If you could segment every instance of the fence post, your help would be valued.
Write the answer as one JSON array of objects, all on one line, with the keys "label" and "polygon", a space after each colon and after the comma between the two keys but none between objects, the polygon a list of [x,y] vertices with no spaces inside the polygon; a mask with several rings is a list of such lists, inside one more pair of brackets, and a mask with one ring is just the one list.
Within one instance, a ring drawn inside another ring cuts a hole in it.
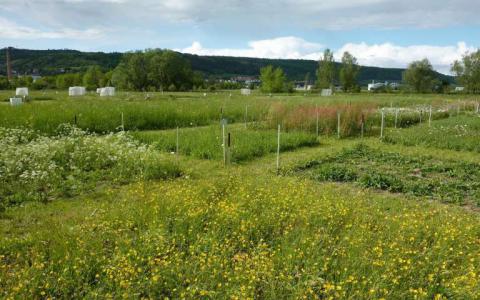
[{"label": "fence post", "polygon": [[179,128],[177,125],[176,134],[176,158],[178,162],[179,152]]},{"label": "fence post", "polygon": [[384,135],[384,110],[382,107],[381,116],[381,127],[380,138],[383,139]]},{"label": "fence post", "polygon": [[479,104],[477,101],[476,105],[476,109],[475,111],[478,115],[479,111]]},{"label": "fence post", "polygon": [[397,128],[398,118],[399,109],[397,107],[395,111],[395,116],[394,127]]},{"label": "fence post", "polygon": [[316,133],[318,139],[319,133],[319,119],[318,104],[316,106]]},{"label": "fence post", "polygon": [[277,158],[276,163],[277,175],[279,174],[280,170],[280,133],[281,127],[279,123],[278,125],[277,143]]},{"label": "fence post", "polygon": [[428,126],[431,127],[432,115],[432,107],[430,104],[429,111],[429,115]]},{"label": "fence post", "polygon": [[247,124],[248,110],[248,105],[245,105],[245,116],[244,120],[245,124],[245,128],[247,128]]},{"label": "fence post", "polygon": [[340,138],[340,120],[341,122],[340,117],[340,112],[337,112],[337,138]]},{"label": "fence post", "polygon": [[231,134],[229,131],[227,141],[227,164],[230,164],[231,162],[231,154],[230,150],[231,142]]},{"label": "fence post", "polygon": [[423,111],[424,110],[420,110],[419,114],[420,112],[420,117],[419,121],[420,125],[422,123]]},{"label": "fence post", "polygon": [[225,121],[226,120],[222,119],[222,138],[223,154],[224,166],[226,166],[226,148],[225,131]]},{"label": "fence post", "polygon": [[122,111],[121,116],[121,121],[122,131],[124,131],[124,115]]},{"label": "fence post", "polygon": [[362,140],[364,136],[364,128],[365,120],[364,115],[362,112],[361,119],[361,136]]}]

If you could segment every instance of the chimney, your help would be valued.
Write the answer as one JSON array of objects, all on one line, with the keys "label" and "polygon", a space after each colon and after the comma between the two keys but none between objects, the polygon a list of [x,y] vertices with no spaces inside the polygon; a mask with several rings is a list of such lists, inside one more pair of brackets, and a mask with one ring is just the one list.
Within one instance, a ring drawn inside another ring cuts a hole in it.
[{"label": "chimney", "polygon": [[7,73],[7,77],[10,82],[13,78],[12,73],[11,59],[10,55],[10,51],[11,47],[7,47],[6,50],[6,57]]}]

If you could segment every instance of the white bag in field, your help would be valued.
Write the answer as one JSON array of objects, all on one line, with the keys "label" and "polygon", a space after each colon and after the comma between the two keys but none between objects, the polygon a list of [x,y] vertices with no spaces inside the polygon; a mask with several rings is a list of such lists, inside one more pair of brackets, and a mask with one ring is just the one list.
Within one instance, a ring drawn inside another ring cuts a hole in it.
[{"label": "white bag in field", "polygon": [[12,98],[10,98],[10,105],[13,106],[17,106],[22,104],[23,103],[23,99],[22,98],[14,97]]},{"label": "white bag in field", "polygon": [[321,94],[321,96],[332,96],[332,89],[322,89]]},{"label": "white bag in field", "polygon": [[86,90],[85,87],[76,86],[74,87],[70,87],[69,90],[69,96],[84,96],[86,94]]},{"label": "white bag in field", "polygon": [[100,89],[100,96],[104,97],[107,96],[114,96],[115,94],[115,88],[113,87],[105,87]]},{"label": "white bag in field", "polygon": [[241,90],[241,94],[244,95],[250,95],[251,93],[251,89],[246,88],[242,88]]},{"label": "white bag in field", "polygon": [[18,87],[20,88],[16,88],[16,96],[28,96],[29,92],[27,87]]}]

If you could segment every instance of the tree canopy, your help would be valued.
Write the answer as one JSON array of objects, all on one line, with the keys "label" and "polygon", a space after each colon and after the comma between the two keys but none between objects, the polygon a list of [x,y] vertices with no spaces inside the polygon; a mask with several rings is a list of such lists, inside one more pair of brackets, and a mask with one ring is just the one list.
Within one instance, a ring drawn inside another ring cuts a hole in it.
[{"label": "tree canopy", "polygon": [[334,58],[333,53],[329,48],[324,51],[323,57],[319,60],[317,72],[317,88],[324,89],[331,88],[334,84],[335,79],[336,75],[336,67]]},{"label": "tree canopy", "polygon": [[352,91],[356,91],[358,87],[357,82],[357,78],[360,68],[355,57],[348,52],[344,52],[342,59],[342,62],[340,72],[340,81],[345,92]]},{"label": "tree canopy", "polygon": [[464,86],[466,91],[470,93],[480,93],[480,50],[477,50],[476,52],[469,54],[464,55],[461,61],[456,60],[452,66],[452,71],[457,77],[458,83]]},{"label": "tree canopy", "polygon": [[425,59],[417,61],[411,62],[403,75],[404,82],[408,84],[415,92],[419,93],[423,93],[432,92],[434,88],[438,81],[436,74],[429,60],[425,58]]},{"label": "tree canopy", "polygon": [[260,69],[261,91],[267,93],[276,93],[281,92],[285,90],[286,78],[285,74],[282,69],[278,67],[274,69],[274,67],[270,65]]},{"label": "tree canopy", "polygon": [[138,51],[125,54],[120,63],[114,71],[112,75],[112,82],[120,88],[131,89],[139,91],[146,90],[188,90],[192,88],[194,79],[198,80],[191,68],[190,63],[176,52],[168,50],[148,50],[146,51]]}]

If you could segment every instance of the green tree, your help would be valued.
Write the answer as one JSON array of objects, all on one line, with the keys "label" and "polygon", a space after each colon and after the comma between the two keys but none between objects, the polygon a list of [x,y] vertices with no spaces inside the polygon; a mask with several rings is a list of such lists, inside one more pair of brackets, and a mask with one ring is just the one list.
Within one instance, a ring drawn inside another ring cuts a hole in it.
[{"label": "green tree", "polygon": [[437,82],[438,82],[436,74],[429,60],[425,58],[425,59],[417,61],[410,63],[407,69],[403,74],[403,78],[404,82],[408,84],[415,92],[419,93],[423,93],[432,92]]},{"label": "green tree", "polygon": [[93,66],[88,68],[83,77],[83,85],[89,90],[94,90],[99,87],[100,87],[103,76],[103,74],[99,66]]},{"label": "green tree", "polygon": [[345,92],[350,91],[358,91],[357,82],[357,77],[360,69],[356,58],[348,52],[344,52],[342,59],[342,63],[340,71],[340,81]]},{"label": "green tree", "polygon": [[324,51],[323,57],[319,60],[317,72],[317,80],[316,87],[322,89],[331,88],[333,87],[336,75],[336,71],[335,62],[334,58],[333,53],[329,48]]},{"label": "green tree", "polygon": [[260,70],[261,90],[266,93],[278,93],[284,91],[286,87],[286,77],[283,71],[280,67],[276,68],[270,65],[264,67]]},{"label": "green tree", "polygon": [[464,55],[461,61],[455,61],[452,66],[452,71],[456,76],[457,82],[465,87],[466,91],[470,93],[480,93],[480,50],[477,50],[476,52],[469,54]]}]

